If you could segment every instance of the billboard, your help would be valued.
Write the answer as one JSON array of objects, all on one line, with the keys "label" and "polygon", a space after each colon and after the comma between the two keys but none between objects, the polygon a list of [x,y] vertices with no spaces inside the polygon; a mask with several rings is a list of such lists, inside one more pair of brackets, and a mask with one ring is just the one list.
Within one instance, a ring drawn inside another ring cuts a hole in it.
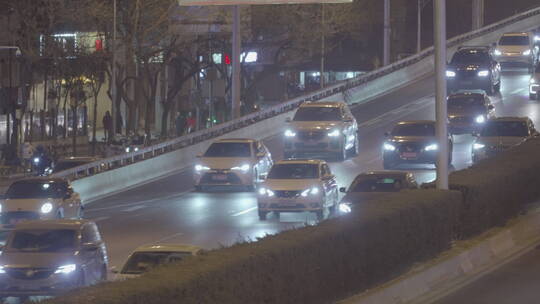
[{"label": "billboard", "polygon": [[326,3],[349,3],[353,0],[178,0],[179,5],[184,6],[200,6],[223,5],[258,5],[281,4],[303,4]]}]

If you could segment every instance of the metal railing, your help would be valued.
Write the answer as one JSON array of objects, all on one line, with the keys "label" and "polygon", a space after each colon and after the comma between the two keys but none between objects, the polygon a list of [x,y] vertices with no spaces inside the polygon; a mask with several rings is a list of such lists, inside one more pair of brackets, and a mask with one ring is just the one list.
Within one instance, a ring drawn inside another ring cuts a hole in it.
[{"label": "metal railing", "polygon": [[[361,75],[355,78],[342,81],[306,95],[295,98],[281,104],[273,106],[215,126],[144,148],[137,151],[116,156],[59,172],[53,176],[76,179],[103,172],[103,168],[110,170],[142,160],[154,157],[158,155],[214,138],[261,121],[293,110],[303,103],[319,100],[336,94],[346,92],[350,89],[364,84],[416,63],[434,54],[434,47],[429,47],[421,52],[376,70]],[[536,15],[540,15],[540,6],[517,15],[505,19],[501,21],[471,32],[453,38],[448,41],[447,47],[457,46],[466,41],[475,38],[491,33],[505,26]]]}]

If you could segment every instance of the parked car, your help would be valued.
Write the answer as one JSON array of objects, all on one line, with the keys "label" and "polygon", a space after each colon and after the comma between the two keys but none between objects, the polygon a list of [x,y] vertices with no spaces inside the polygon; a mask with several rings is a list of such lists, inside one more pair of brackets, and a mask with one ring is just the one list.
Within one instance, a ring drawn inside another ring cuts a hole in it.
[{"label": "parked car", "polygon": [[496,47],[493,53],[498,61],[502,64],[518,64],[528,68],[529,73],[531,73],[538,61],[538,55],[539,51],[538,47],[535,43],[533,34],[529,32],[515,32],[511,33],[504,33],[496,44]]},{"label": "parked car", "polygon": [[[394,168],[402,164],[436,164],[438,152],[438,145],[436,141],[435,130],[435,121],[419,120],[417,121],[408,121],[400,122],[394,127],[392,131],[385,134],[387,138],[383,145],[383,166],[386,170]],[[448,163],[452,164],[452,158],[453,144],[452,137],[448,133],[448,140],[449,150]]]},{"label": "parked car", "polygon": [[252,190],[257,183],[265,179],[273,163],[271,154],[262,141],[251,139],[220,139],[210,145],[204,154],[198,156],[194,171],[195,186],[196,190],[201,191],[210,187],[221,186],[242,186]]},{"label": "parked car", "polygon": [[490,95],[500,91],[501,86],[500,65],[491,55],[489,46],[482,46],[478,47],[472,46],[460,47],[454,54],[448,65],[446,73],[448,95],[453,92],[466,89],[480,89],[485,91]]},{"label": "parked car", "polygon": [[0,222],[3,228],[9,228],[21,221],[29,220],[48,219],[78,219],[82,217],[83,213],[83,207],[80,196],[72,187],[68,181],[60,178],[30,178],[14,182],[8,189],[3,200],[0,205]]},{"label": "parked car", "polygon": [[124,265],[119,271],[113,268],[113,273],[117,273],[116,279],[125,279],[137,277],[150,270],[161,265],[172,263],[176,263],[186,258],[186,257],[198,255],[202,250],[202,248],[197,246],[181,244],[157,244],[155,245],[148,245],[140,246],[131,253]]},{"label": "parked car", "polygon": [[540,64],[535,67],[534,73],[531,76],[529,83],[529,98],[532,100],[540,100]]},{"label": "parked car", "polygon": [[385,193],[398,192],[407,189],[417,189],[418,185],[414,176],[411,172],[399,171],[392,171],[386,170],[384,171],[376,171],[361,173],[352,182],[348,189],[344,187],[340,188],[340,192],[345,193],[339,205],[339,211],[342,213],[347,213],[351,212],[355,205],[360,203],[364,200],[379,196]]},{"label": "parked car", "polygon": [[356,120],[345,102],[314,102],[312,103],[305,103],[300,106],[291,120],[287,120],[288,126],[284,134],[284,158],[315,156],[331,156],[341,160],[345,160],[349,154],[357,156],[359,148],[358,135],[358,126]]},{"label": "parked car", "polygon": [[267,179],[263,182],[258,190],[258,213],[260,220],[266,220],[268,212],[274,212],[277,217],[283,212],[314,212],[319,220],[323,220],[326,208],[334,211],[338,203],[338,191],[336,179],[327,163],[322,160],[282,160],[273,165]]},{"label": "parked car", "polygon": [[473,163],[475,163],[483,159],[496,155],[509,149],[514,146],[518,145],[531,138],[539,135],[532,121],[527,117],[500,117],[487,121],[482,130],[477,134],[475,134],[475,139],[472,146],[471,156]]},{"label": "parked car", "polygon": [[447,97],[447,109],[449,124],[450,134],[471,134],[476,131],[479,131],[480,129],[487,120],[495,117],[494,107],[489,97],[482,91],[478,91],[474,92],[465,92],[455,93]]},{"label": "parked car", "polygon": [[107,279],[108,259],[106,247],[101,238],[97,225],[93,222],[85,220],[47,220],[43,221],[31,221],[17,224],[14,230],[10,233],[0,256],[0,297],[20,297],[24,299],[30,296],[51,296],[60,294],[72,289],[91,285]]}]

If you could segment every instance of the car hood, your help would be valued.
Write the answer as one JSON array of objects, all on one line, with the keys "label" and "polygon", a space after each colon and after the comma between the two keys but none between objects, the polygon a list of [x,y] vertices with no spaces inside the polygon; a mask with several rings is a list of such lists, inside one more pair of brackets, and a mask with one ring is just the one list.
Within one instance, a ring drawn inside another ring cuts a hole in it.
[{"label": "car hood", "polygon": [[342,198],[341,203],[345,203],[356,204],[380,198],[389,195],[397,193],[395,192],[347,192],[345,196]]},{"label": "car hood", "polygon": [[331,122],[323,121],[322,122],[318,121],[292,121],[289,125],[291,129],[298,130],[328,130],[342,127],[343,122],[335,121]]},{"label": "car hood", "polygon": [[222,157],[224,158],[218,157],[201,157],[197,164],[208,167],[212,169],[230,169],[233,167],[241,166],[245,164],[253,165],[253,159],[246,157],[236,158]]},{"label": "car hood", "polygon": [[43,204],[47,202],[52,203],[56,207],[61,201],[61,199],[50,199],[45,198],[41,199],[5,199],[2,204],[2,212],[17,211],[34,211],[38,212]]},{"label": "car hood", "polygon": [[319,185],[319,179],[268,179],[260,186],[267,188],[271,190],[289,190],[287,191],[303,190],[307,189],[311,187]]},{"label": "car hood", "polygon": [[496,48],[500,51],[503,52],[522,52],[528,50],[530,50],[530,46],[526,45],[503,45],[505,46],[500,45]]},{"label": "car hood", "polygon": [[522,143],[528,139],[525,137],[503,136],[499,137],[479,137],[476,142],[489,145],[494,145],[492,146],[499,145],[512,146],[521,144]]},{"label": "car hood", "polygon": [[53,268],[68,264],[77,264],[79,256],[76,251],[68,252],[41,253],[31,252],[14,252],[4,251],[0,257],[0,265],[16,268]]},{"label": "car hood", "polygon": [[434,136],[395,136],[390,139],[390,142],[395,143],[430,143],[437,142],[437,138]]}]

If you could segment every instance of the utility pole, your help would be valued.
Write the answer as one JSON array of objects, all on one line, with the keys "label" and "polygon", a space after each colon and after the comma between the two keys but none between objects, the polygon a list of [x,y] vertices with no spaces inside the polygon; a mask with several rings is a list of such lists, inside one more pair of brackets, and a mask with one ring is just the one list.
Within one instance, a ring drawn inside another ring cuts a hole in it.
[{"label": "utility pole", "polygon": [[421,35],[422,27],[421,29],[422,23],[422,12],[423,8],[432,0],[417,0],[417,52],[418,54],[421,50]]},{"label": "utility pole", "polygon": [[383,65],[385,66],[390,64],[390,35],[391,31],[390,22],[390,0],[384,0],[384,40],[383,61]]},{"label": "utility pole", "polygon": [[472,0],[472,30],[476,30],[481,28],[484,24],[484,0]]},{"label": "utility pole", "polygon": [[240,80],[240,74],[241,40],[240,9],[239,5],[233,5],[233,19],[232,38],[233,42],[232,51],[232,94],[232,119],[238,119],[241,115],[240,107],[241,103],[240,96],[241,91]]},{"label": "utility pole", "polygon": [[320,87],[324,89],[325,83],[324,75],[325,69],[325,42],[326,44],[325,37],[325,4],[321,2],[321,29],[322,27],[321,36],[321,50],[320,71]]},{"label": "utility pole", "polygon": [[117,119],[117,109],[116,104],[117,94],[116,71],[116,53],[117,31],[117,0],[114,0],[113,9],[113,30],[112,53],[112,57],[111,86],[112,106],[111,110],[112,120],[112,130],[113,130],[112,134],[109,134],[109,137],[114,137],[116,133]]},{"label": "utility pole", "polygon": [[436,181],[437,189],[448,190],[448,170],[449,148],[447,128],[446,84],[446,0],[435,0],[434,8],[435,60],[436,92],[436,135],[438,143],[437,170],[437,177]]}]

